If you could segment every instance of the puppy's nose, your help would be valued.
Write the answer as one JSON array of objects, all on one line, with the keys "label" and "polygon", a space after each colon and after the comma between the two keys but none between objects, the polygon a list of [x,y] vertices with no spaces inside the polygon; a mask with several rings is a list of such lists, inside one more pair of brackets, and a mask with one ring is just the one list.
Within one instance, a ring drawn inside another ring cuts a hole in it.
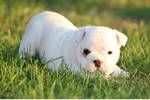
[{"label": "puppy's nose", "polygon": [[98,69],[101,65],[101,64],[100,60],[94,60],[93,62]]}]

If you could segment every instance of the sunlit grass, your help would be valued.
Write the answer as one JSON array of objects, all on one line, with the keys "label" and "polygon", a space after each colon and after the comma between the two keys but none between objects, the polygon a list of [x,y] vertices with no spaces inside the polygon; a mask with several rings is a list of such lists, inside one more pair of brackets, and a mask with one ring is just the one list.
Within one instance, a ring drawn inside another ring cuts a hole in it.
[{"label": "sunlit grass", "polygon": [[[150,98],[150,45],[150,23],[146,16],[150,16],[149,8],[150,4],[149,0],[138,1],[136,0],[78,0],[63,0],[60,2],[59,0],[51,1],[53,0],[46,1],[32,0],[34,1],[26,0],[21,1],[17,0],[9,1],[11,0],[2,0],[0,3],[0,98]],[[69,69],[57,71],[53,72],[47,68],[47,65],[42,64],[39,58],[19,59],[18,54],[18,49],[21,38],[26,24],[31,17],[32,16],[39,12],[43,11],[45,10],[50,10],[59,12],[73,22],[78,27],[86,25],[102,25],[114,28],[120,30],[128,36],[128,41],[126,47],[120,49],[122,50],[120,59],[118,65],[122,68],[126,70],[130,73],[130,77],[126,79],[127,78],[117,78],[107,81],[100,73],[96,73],[93,78],[90,78],[86,72],[82,76],[78,73],[72,73]]]}]

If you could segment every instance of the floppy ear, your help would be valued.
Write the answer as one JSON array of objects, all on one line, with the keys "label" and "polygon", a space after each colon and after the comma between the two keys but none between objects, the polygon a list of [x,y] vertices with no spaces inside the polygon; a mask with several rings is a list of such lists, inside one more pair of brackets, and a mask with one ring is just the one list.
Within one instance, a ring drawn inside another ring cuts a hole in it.
[{"label": "floppy ear", "polygon": [[126,43],[128,39],[126,35],[122,33],[115,29],[113,31],[115,32],[118,45],[120,46],[118,47],[125,46]]},{"label": "floppy ear", "polygon": [[82,27],[78,29],[75,35],[76,37],[76,41],[79,42],[84,38],[86,34],[85,27]]}]

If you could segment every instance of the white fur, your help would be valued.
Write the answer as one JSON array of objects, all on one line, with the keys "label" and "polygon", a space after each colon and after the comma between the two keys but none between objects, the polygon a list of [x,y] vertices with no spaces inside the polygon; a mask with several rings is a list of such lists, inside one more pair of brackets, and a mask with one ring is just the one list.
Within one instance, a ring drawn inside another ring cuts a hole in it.
[{"label": "white fur", "polygon": [[[61,15],[57,13],[53,12],[49,12],[47,11],[38,14],[31,19],[27,26],[25,30],[25,33],[21,42],[19,50],[20,57],[24,57],[26,53],[31,56],[35,56],[35,53],[39,53],[40,56],[43,62],[60,57],[63,57],[64,61],[65,64],[69,65],[69,68],[73,70],[79,70],[81,66],[82,67],[86,70],[90,72],[95,72],[96,70],[100,70],[101,72],[105,74],[106,77],[115,76],[121,75],[123,72],[123,76],[127,76],[128,74],[124,71],[119,68],[116,64],[119,58],[121,45],[123,46],[126,44],[127,38],[123,33],[116,31],[118,30],[113,30],[107,27],[99,26],[87,26],[78,28],[71,23],[71,22]],[[50,69],[56,70],[60,63],[61,63],[61,59],[58,59],[48,64]],[[94,66],[96,65],[92,62],[97,59],[101,61],[101,66],[98,68]],[[83,55],[83,51],[86,47],[87,48],[91,51],[86,57]],[[106,53],[111,50],[113,52],[110,56]]]}]

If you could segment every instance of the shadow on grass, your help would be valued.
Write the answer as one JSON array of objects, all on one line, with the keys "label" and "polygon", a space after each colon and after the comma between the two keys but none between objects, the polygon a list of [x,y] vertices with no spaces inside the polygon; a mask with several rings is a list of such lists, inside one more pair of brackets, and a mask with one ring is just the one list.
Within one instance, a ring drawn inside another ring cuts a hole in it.
[{"label": "shadow on grass", "polygon": [[114,14],[115,14],[123,18],[125,18],[137,20],[141,20],[150,21],[150,8],[146,7],[127,7],[129,8],[125,7],[126,8],[122,7],[124,8],[113,8]]},{"label": "shadow on grass", "polygon": [[[107,0],[60,0],[48,0],[50,1],[45,0],[41,1],[42,0],[33,0],[35,1],[27,0],[23,1],[15,0],[12,1],[8,0],[4,0],[6,1],[1,1],[1,4],[5,4],[7,9],[5,10],[10,11],[11,11],[11,7],[12,8],[15,6],[21,5],[25,6],[25,5],[30,7],[31,6],[39,7],[37,6],[42,5],[46,11],[47,10],[60,11],[58,12],[64,11],[68,12],[69,11],[73,11],[73,10],[80,14],[83,14],[88,13],[92,11],[96,11],[97,14],[101,14],[101,10],[102,11],[108,10],[115,14],[124,18],[134,18],[138,20],[141,19],[148,19],[150,16],[150,7],[144,6],[142,2],[142,6],[140,7],[133,4],[132,5],[128,5],[120,7],[113,5]],[[116,2],[117,4],[117,1],[114,1],[114,3]]]},{"label": "shadow on grass", "polygon": [[80,14],[84,14],[89,13],[94,11],[95,12],[100,15],[101,13],[101,12],[105,11],[109,10],[108,11],[112,12],[112,14],[113,14],[120,17],[125,18],[139,20],[143,20],[150,21],[150,7],[147,7],[143,5],[140,7],[133,4],[132,5],[128,5],[120,7],[114,6],[116,5],[110,5],[112,4],[108,2],[110,1],[100,0],[92,0],[94,1],[86,0],[74,0],[76,1],[70,0],[57,0],[53,1],[38,1],[38,3],[40,3],[45,6],[46,9],[50,9],[51,11],[51,9],[55,11],[59,11],[59,12],[63,10],[64,11],[65,11],[73,10]]}]

